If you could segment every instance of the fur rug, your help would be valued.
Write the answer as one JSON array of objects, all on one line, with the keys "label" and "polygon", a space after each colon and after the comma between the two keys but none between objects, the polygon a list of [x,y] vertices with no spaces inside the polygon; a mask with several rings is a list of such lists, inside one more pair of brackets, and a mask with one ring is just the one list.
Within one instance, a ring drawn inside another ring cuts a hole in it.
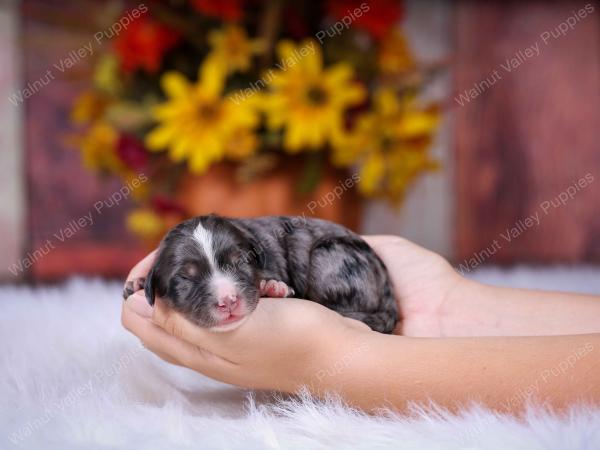
[{"label": "fur rug", "polygon": [[[121,285],[98,280],[74,279],[60,286],[32,288],[0,286],[0,448],[51,449],[112,448],[143,449],[346,449],[585,449],[600,448],[600,409],[573,408],[568,414],[556,415],[533,408],[521,419],[496,414],[475,405],[454,416],[433,406],[413,408],[411,414],[399,415],[388,412],[378,416],[369,416],[346,407],[335,399],[320,403],[306,395],[292,398],[278,398],[266,393],[253,393],[218,383],[185,369],[169,366],[144,349],[136,339],[121,328],[119,317]],[[494,272],[492,277],[507,278],[502,273]],[[555,282],[557,274],[548,274]],[[596,269],[590,276],[599,277]]]}]

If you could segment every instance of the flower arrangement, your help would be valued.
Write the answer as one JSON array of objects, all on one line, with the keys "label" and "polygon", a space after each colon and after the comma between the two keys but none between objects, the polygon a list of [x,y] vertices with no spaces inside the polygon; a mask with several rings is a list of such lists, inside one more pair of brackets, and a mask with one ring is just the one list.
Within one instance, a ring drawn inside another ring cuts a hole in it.
[{"label": "flower arrangement", "polygon": [[204,174],[216,163],[232,160],[243,173],[258,176],[285,154],[300,155],[307,161],[307,179],[315,181],[315,165],[328,163],[358,171],[358,192],[366,197],[383,197],[399,203],[414,180],[437,164],[428,152],[441,116],[437,104],[424,102],[420,95],[431,71],[418,65],[399,26],[404,11],[399,0],[329,0],[297,3],[280,0],[174,0],[150,2],[112,42],[111,49],[103,52],[94,65],[93,89],[82,94],[72,107],[72,121],[80,127],[77,141],[85,166],[99,172],[120,176],[127,181],[143,171],[152,182],[135,197],[141,206],[128,219],[129,228],[144,238],[161,235],[171,220],[181,220],[188,214],[171,198],[178,179],[185,173]]}]

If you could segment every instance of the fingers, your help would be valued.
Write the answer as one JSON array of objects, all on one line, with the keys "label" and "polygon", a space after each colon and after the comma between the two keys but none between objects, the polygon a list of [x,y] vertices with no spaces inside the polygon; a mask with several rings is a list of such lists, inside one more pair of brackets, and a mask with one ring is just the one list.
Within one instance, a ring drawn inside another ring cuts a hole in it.
[{"label": "fingers", "polygon": [[222,380],[230,367],[230,363],[220,358],[216,355],[171,335],[151,321],[147,314],[146,308],[147,304],[143,294],[138,293],[131,296],[128,301],[123,303],[122,312],[122,323],[124,327],[135,335],[141,340],[145,347],[166,361],[193,369],[215,379]]},{"label": "fingers", "polygon": [[[149,305],[144,296],[142,292],[137,292],[128,298],[129,301],[128,304],[129,309],[138,315],[146,319],[151,319],[153,314],[153,308]],[[145,301],[140,301],[143,299]]]},{"label": "fingers", "polygon": [[235,329],[224,333],[211,331],[205,328],[200,327],[191,322],[179,313],[169,308],[157,297],[153,310],[152,322],[161,328],[167,333],[189,343],[200,346],[218,355],[224,359],[227,359],[226,353],[232,349],[233,343],[231,337],[239,330]]},{"label": "fingers", "polygon": [[370,327],[363,322],[360,321],[355,319],[345,317],[344,320],[345,320],[347,325],[354,329],[364,331],[372,331]]},{"label": "fingers", "polygon": [[124,286],[123,295],[124,300],[125,300],[134,293],[140,290],[144,289],[146,278],[134,278],[136,279],[126,281]]},{"label": "fingers", "polygon": [[157,250],[154,250],[145,257],[132,268],[126,279],[123,295],[125,299],[137,291],[143,288],[142,284],[145,280],[145,278],[153,264],[156,257]]},{"label": "fingers", "polygon": [[415,250],[424,248],[402,237],[394,235],[362,235],[361,237],[375,250],[379,252],[380,251],[388,250],[390,246],[402,246],[403,248]]}]

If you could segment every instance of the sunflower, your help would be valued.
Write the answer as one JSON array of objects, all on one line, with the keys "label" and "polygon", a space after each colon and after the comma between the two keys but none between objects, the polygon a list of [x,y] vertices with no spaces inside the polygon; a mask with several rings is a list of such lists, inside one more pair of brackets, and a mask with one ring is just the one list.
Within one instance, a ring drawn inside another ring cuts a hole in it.
[{"label": "sunflower", "polygon": [[259,145],[259,140],[256,134],[249,130],[240,128],[234,132],[230,138],[225,144],[225,156],[229,159],[235,161],[240,161],[244,160],[255,153]]},{"label": "sunflower", "polygon": [[226,154],[232,138],[244,131],[250,133],[258,123],[259,117],[253,102],[249,100],[235,104],[231,98],[222,96],[225,75],[220,65],[212,61],[206,61],[200,68],[198,83],[190,84],[185,77],[177,72],[168,72],[160,79],[168,100],[154,108],[154,118],[161,123],[146,136],[146,145],[149,150],[156,151],[168,150],[170,158],[176,162],[187,160],[192,173],[202,173],[214,162],[221,160]]},{"label": "sunflower", "polygon": [[436,168],[437,164],[427,152],[439,121],[439,112],[434,109],[420,109],[413,98],[399,99],[395,92],[389,89],[383,88],[374,93],[374,109],[358,118],[354,131],[346,138],[342,144],[334,149],[333,163],[344,166],[358,164],[360,180],[358,186],[359,191],[366,196],[377,197],[385,196],[395,201],[401,200],[405,194],[406,190],[421,173]]},{"label": "sunflower", "polygon": [[249,69],[253,55],[260,52],[264,47],[261,43],[261,41],[256,39],[252,40],[248,39],[245,29],[235,25],[230,25],[221,30],[214,30],[209,34],[208,39],[212,47],[212,50],[208,57],[225,67],[227,72],[230,73],[237,71],[245,72]]},{"label": "sunflower", "polygon": [[366,93],[362,85],[353,81],[353,71],[351,65],[340,63],[324,70],[320,48],[313,40],[307,40],[297,46],[290,41],[282,41],[278,47],[278,53],[281,59],[280,70],[269,72],[270,91],[264,98],[264,108],[267,115],[267,123],[270,129],[278,129],[284,127],[283,146],[288,152],[295,153],[304,149],[317,150],[328,144],[340,139],[343,132],[344,114],[349,107],[356,105],[364,100]]}]

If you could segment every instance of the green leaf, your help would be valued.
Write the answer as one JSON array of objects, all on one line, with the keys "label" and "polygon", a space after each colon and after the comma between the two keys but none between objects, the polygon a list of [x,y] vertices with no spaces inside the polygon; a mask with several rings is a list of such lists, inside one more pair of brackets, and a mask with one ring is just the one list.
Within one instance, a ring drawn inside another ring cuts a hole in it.
[{"label": "green leaf", "polygon": [[322,177],[323,161],[323,156],[322,152],[315,152],[307,155],[304,167],[301,176],[297,185],[297,191],[302,194],[308,194],[313,192],[318,185]]}]

